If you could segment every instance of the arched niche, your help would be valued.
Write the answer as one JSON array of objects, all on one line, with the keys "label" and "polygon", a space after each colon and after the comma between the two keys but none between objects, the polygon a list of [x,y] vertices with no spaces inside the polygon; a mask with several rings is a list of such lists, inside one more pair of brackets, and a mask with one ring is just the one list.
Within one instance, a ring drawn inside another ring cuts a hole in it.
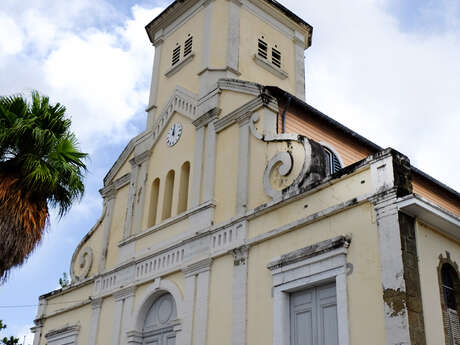
[{"label": "arched niche", "polygon": [[180,343],[181,329],[181,323],[183,319],[183,297],[181,292],[177,286],[172,282],[168,280],[156,279],[143,295],[139,299],[135,306],[133,330],[128,333],[128,342],[131,344],[148,345],[152,344],[159,345],[174,345]]}]

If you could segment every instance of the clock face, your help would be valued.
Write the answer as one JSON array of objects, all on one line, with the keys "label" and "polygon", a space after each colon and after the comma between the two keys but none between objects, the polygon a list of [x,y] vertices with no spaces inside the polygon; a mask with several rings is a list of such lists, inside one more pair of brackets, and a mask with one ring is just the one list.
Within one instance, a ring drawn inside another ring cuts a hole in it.
[{"label": "clock face", "polygon": [[169,147],[173,146],[177,143],[180,138],[182,131],[182,127],[180,123],[176,123],[172,125],[172,126],[168,131],[166,139],[166,142]]}]

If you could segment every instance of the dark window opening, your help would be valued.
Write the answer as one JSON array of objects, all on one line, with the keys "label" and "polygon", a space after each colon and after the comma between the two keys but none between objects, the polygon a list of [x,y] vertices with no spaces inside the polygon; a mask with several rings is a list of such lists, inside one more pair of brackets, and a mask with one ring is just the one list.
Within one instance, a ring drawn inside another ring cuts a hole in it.
[{"label": "dark window opening", "polygon": [[174,48],[172,58],[172,65],[174,65],[179,62],[180,58],[180,46],[176,46],[178,47]]},{"label": "dark window opening", "polygon": [[280,68],[281,68],[281,52],[274,48],[272,48],[272,63],[276,66]]},{"label": "dark window opening", "polygon": [[190,37],[186,39],[184,46],[184,57],[185,57],[192,53],[192,50],[193,36]]},{"label": "dark window opening", "polygon": [[266,59],[267,59],[268,53],[268,46],[266,42],[265,42],[261,39],[259,39],[258,42],[258,55],[263,58]]},{"label": "dark window opening", "polygon": [[342,168],[340,161],[336,155],[336,154],[326,147],[322,146],[326,154],[326,167],[328,174],[332,174],[338,171]]}]

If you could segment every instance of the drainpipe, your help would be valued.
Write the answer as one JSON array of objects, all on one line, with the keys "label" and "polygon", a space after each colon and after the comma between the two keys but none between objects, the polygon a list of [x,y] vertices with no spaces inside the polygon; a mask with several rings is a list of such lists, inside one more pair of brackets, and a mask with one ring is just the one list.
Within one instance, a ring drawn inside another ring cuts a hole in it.
[{"label": "drainpipe", "polygon": [[281,116],[282,118],[282,133],[285,133],[285,128],[286,116],[286,112],[290,105],[292,97],[293,96],[289,95],[288,98],[285,108],[284,108]]}]

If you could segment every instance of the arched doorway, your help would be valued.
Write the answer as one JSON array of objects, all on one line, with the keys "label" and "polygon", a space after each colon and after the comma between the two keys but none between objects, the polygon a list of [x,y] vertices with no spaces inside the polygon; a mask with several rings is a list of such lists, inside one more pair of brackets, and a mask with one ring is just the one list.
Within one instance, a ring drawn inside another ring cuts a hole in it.
[{"label": "arched doorway", "polygon": [[170,293],[164,293],[155,299],[152,304],[146,315],[142,331],[142,345],[176,345],[176,332],[173,328],[179,324],[177,316],[177,309],[175,301],[173,297]]}]

